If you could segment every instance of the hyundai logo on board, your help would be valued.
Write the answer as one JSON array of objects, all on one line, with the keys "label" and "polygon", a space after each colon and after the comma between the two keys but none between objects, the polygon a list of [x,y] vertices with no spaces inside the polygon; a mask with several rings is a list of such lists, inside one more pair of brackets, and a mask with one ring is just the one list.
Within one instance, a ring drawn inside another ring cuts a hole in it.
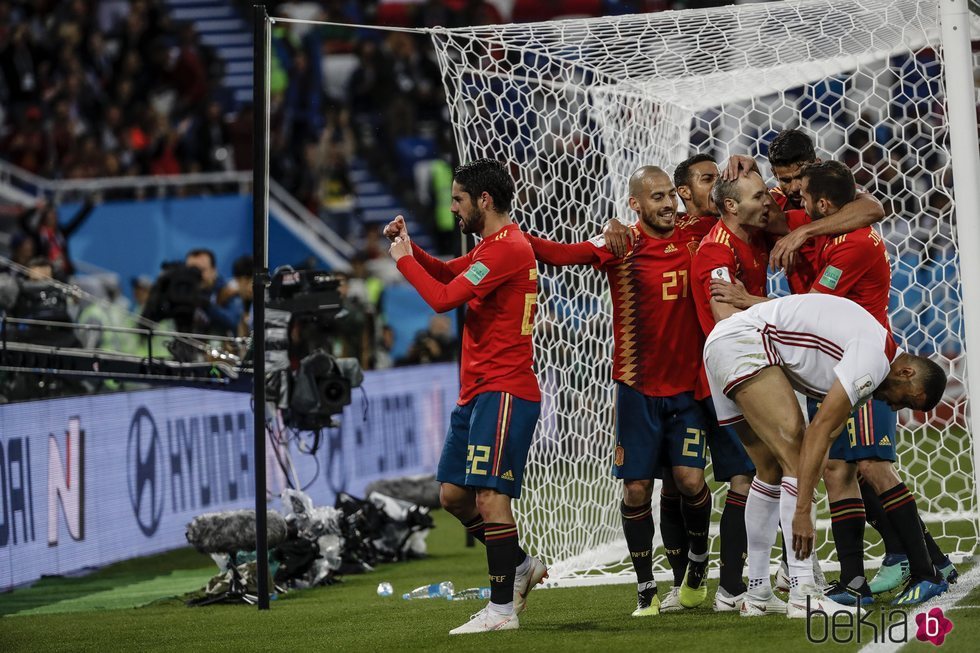
[{"label": "hyundai logo on board", "polygon": [[148,537],[153,536],[159,527],[164,507],[164,497],[163,484],[165,475],[164,458],[160,435],[152,414],[144,405],[135,412],[130,424],[127,449],[128,485],[131,504],[140,530]]}]

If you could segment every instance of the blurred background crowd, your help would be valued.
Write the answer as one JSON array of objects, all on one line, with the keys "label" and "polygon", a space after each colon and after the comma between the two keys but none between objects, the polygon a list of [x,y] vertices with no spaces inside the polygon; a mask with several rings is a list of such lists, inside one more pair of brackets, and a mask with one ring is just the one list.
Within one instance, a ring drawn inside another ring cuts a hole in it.
[{"label": "blurred background crowd", "polygon": [[[365,369],[452,360],[457,350],[455,317],[434,316],[423,324],[396,318],[385,308],[418,299],[403,285],[379,230],[398,212],[407,215],[416,241],[443,257],[459,254],[461,243],[449,205],[449,188],[456,150],[440,72],[430,40],[425,34],[363,29],[355,26],[450,27],[716,6],[731,2],[642,0],[321,0],[266,3],[270,15],[339,24],[276,23],[272,39],[270,143],[271,177],[336,236],[352,246],[343,292],[347,317],[337,334],[334,354],[356,356]],[[28,173],[53,181],[226,173],[251,170],[253,137],[251,0],[0,0],[0,157]],[[157,279],[147,276],[86,280],[70,254],[72,235],[103,201],[143,199],[147,192],[140,184],[103,184],[74,198],[82,203],[66,215],[56,197],[42,197],[29,206],[0,200],[0,251],[11,278],[72,281],[85,293],[68,293],[69,319],[134,326]],[[186,254],[185,265],[200,269],[201,306],[191,326],[202,333],[245,337],[250,330],[249,257],[219,261],[203,242]],[[227,192],[233,185],[172,184],[168,196]],[[88,347],[141,349],[90,332],[82,338]],[[13,316],[25,316],[24,301],[4,301],[0,292],[0,306]],[[219,275],[234,263],[231,277]],[[100,309],[88,309],[95,297]],[[297,259],[295,268],[311,264]]]}]

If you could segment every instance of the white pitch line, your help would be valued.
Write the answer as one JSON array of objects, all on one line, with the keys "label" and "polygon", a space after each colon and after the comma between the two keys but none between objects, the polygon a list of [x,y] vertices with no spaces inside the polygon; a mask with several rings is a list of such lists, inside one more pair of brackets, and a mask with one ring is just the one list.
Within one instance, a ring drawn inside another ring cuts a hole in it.
[{"label": "white pitch line", "polygon": [[[938,597],[917,606],[909,612],[909,620],[910,626],[914,626],[914,615],[938,607],[942,609],[944,613],[961,608],[975,608],[980,606],[955,606],[957,602],[965,598],[976,586],[980,585],[980,564],[976,564],[969,571],[962,575],[949,591]],[[861,648],[858,653],[894,653],[903,647],[906,642],[900,642],[894,643],[886,642],[884,643],[870,643]],[[909,641],[914,641],[914,631],[910,627],[909,634]],[[951,636],[955,636],[955,619],[954,622],[954,630]]]}]

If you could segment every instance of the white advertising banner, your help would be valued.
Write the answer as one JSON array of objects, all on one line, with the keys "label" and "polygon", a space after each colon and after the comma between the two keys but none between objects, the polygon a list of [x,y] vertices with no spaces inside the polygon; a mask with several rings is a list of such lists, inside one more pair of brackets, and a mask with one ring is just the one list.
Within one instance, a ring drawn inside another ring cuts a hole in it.
[{"label": "white advertising banner", "polygon": [[[253,414],[250,395],[189,388],[169,388],[12,404],[0,406],[0,592],[45,576],[64,574],[186,545],[185,526],[194,516],[208,512],[254,507]],[[315,454],[306,453],[314,441],[312,434],[290,434],[287,445],[296,480],[317,505],[332,505],[339,491],[361,496],[366,485],[377,479],[434,472],[458,390],[457,368],[453,363],[364,373],[363,393],[355,388],[352,404],[344,410],[340,427],[322,431]],[[275,498],[286,485],[285,457],[267,440],[266,468],[270,495]],[[279,508],[278,499],[271,499],[270,507]]]}]

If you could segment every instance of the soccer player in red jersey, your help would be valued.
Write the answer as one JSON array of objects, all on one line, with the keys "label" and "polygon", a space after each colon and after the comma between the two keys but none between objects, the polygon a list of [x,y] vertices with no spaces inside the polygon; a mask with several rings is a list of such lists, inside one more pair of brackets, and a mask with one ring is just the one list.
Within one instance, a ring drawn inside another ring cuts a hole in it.
[{"label": "soccer player in red jersey", "polygon": [[[712,331],[716,323],[739,311],[734,306],[712,299],[710,282],[715,279],[741,283],[748,292],[760,296],[766,295],[768,244],[764,231],[769,225],[772,213],[779,213],[761,177],[757,172],[748,172],[732,180],[718,179],[712,190],[712,199],[722,215],[720,220],[702,241],[692,266],[692,290],[701,327],[706,335]],[[751,432],[743,422],[736,426],[742,442],[756,468],[756,478],[752,481],[745,506],[745,524],[747,540],[749,587],[743,598],[741,609],[742,615],[753,616],[786,611],[786,604],[774,596],[769,585],[769,553],[775,540],[776,524],[771,518],[777,512],[781,472],[779,464],[771,450]]]},{"label": "soccer player in red jersey", "polygon": [[461,521],[468,531],[486,544],[491,591],[490,603],[450,635],[519,628],[518,614],[523,610],[527,593],[548,574],[544,564],[521,550],[510,501],[520,497],[522,476],[540,410],[540,394],[533,368],[532,332],[536,305],[537,272],[533,253],[524,233],[509,215],[516,188],[502,163],[485,158],[456,168],[454,175],[451,208],[464,233],[483,238],[469,253],[444,264],[411,243],[404,221],[399,215],[384,231],[392,241],[390,252],[401,272],[435,311],[443,312],[467,305],[463,337],[460,397],[452,418],[437,472],[442,506]]},{"label": "soccer player in red jersey", "polygon": [[[786,129],[778,133],[768,148],[768,160],[779,185],[770,191],[778,207],[787,213],[789,232],[771,246],[770,263],[773,269],[784,269],[793,292],[808,292],[813,280],[814,271],[807,268],[808,262],[812,263],[814,254],[822,245],[820,237],[840,235],[873,224],[884,218],[884,209],[880,202],[868,193],[858,192],[854,200],[843,207],[829,219],[819,223],[811,221],[804,211],[800,190],[801,180],[800,171],[805,164],[818,161],[813,140],[804,132],[797,129]],[[734,155],[729,160],[721,176],[726,179],[733,179],[747,171],[759,171],[757,163],[750,156]],[[805,267],[797,272],[798,264]]]},{"label": "soccer player in red jersey", "polygon": [[[844,432],[833,442],[824,476],[830,501],[832,524],[841,570],[839,584],[829,596],[841,603],[855,600],[847,588],[860,591],[863,603],[871,603],[873,590],[881,592],[895,587],[887,572],[874,587],[852,580],[864,576],[863,551],[865,507],[861,494],[868,495],[866,501],[875,504],[876,522],[891,554],[901,570],[903,556],[909,569],[906,587],[896,600],[897,605],[912,605],[943,592],[943,582],[958,575],[952,563],[938,547],[921,520],[913,495],[897,474],[894,464],[896,460],[897,415],[884,400],[873,399],[856,411],[847,422]],[[887,314],[891,279],[888,257],[882,237],[870,226],[827,240],[820,253],[820,273],[811,291],[845,297],[860,305],[891,333]],[[854,180],[851,171],[843,163],[828,161],[805,165],[801,170],[801,193],[807,213],[816,221],[832,215],[854,198]],[[820,404],[811,400],[809,408],[812,418]],[[858,485],[858,474],[876,496]]]},{"label": "soccer player in red jersey", "polygon": [[[955,579],[958,573],[919,518],[913,496],[894,469],[897,416],[884,401],[872,400],[856,411],[832,447],[824,476],[831,508],[832,528],[841,568],[841,578],[831,596],[836,602],[851,603],[855,600],[847,588],[856,577],[864,577],[863,553],[864,527],[868,515],[885,542],[886,556],[881,569],[870,585],[858,580],[851,589],[861,593],[864,604],[872,602],[872,594],[888,591],[905,582],[909,585],[899,598],[906,605],[933,593],[920,587],[921,582],[937,584],[934,566],[944,580]],[[869,312],[883,326],[890,331],[887,314],[890,285],[890,266],[882,237],[870,226],[824,240],[814,263],[817,273],[809,291],[849,298]],[[799,169],[801,193],[807,213],[817,222],[830,218],[855,199],[855,185],[850,169],[838,162],[810,162]],[[746,296],[740,289],[715,287],[714,296],[723,301],[733,301],[735,306],[743,309],[766,299]],[[808,400],[808,412],[814,416],[820,405],[814,400]]]},{"label": "soccer player in red jersey", "polygon": [[[708,445],[711,455],[713,475],[716,481],[730,483],[720,523],[720,571],[719,586],[714,599],[714,611],[738,611],[746,588],[742,576],[746,555],[745,504],[755,469],[734,429],[718,425],[705,378],[697,387],[696,395],[708,416]],[[674,170],[674,183],[689,215],[711,217],[717,220],[719,211],[711,197],[711,191],[719,175],[718,166],[709,154],[695,154],[679,164]],[[673,534],[678,531],[683,535],[683,522],[679,527],[674,524],[678,511],[672,508],[680,498],[664,483],[661,499],[661,532],[670,562],[669,551],[682,545],[686,554],[686,540]]]},{"label": "soccer player in red jersey", "polygon": [[704,480],[706,419],[694,393],[700,370],[699,356],[703,343],[690,293],[690,264],[699,241],[716,220],[712,216],[676,218],[677,196],[671,179],[662,169],[647,165],[634,172],[629,181],[630,206],[640,220],[630,228],[635,242],[624,256],[618,258],[605,249],[602,237],[580,243],[567,245],[529,236],[538,260],[555,265],[589,264],[607,273],[613,305],[614,349],[613,377],[616,385],[616,443],[613,474],[623,481],[624,495],[621,510],[624,532],[637,577],[638,600],[634,616],[658,615],[661,606],[652,572],[652,542],[654,531],[651,502],[654,479],[665,466],[671,471],[664,478],[683,495],[676,509],[681,513],[684,547],[672,553],[683,556],[673,589],[664,602],[666,606],[695,607],[705,601],[707,590],[705,579],[711,506],[710,494]]}]

